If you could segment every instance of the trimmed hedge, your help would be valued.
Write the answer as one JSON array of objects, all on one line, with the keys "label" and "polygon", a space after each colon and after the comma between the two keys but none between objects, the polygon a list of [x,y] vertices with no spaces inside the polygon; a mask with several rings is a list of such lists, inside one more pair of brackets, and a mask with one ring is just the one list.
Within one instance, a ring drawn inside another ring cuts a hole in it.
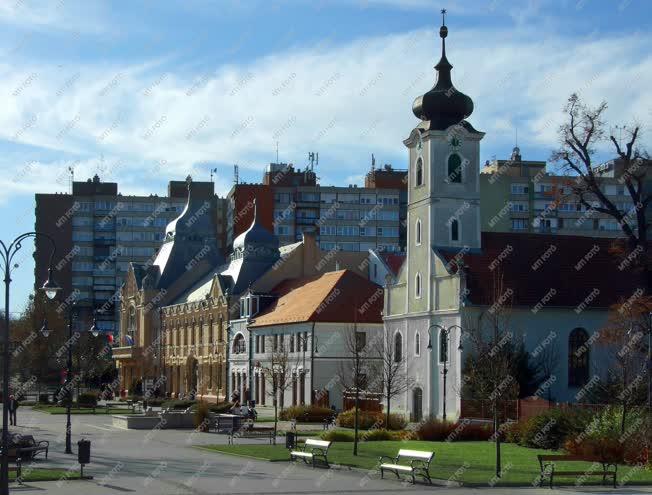
[{"label": "trimmed hedge", "polygon": [[219,414],[223,413],[227,413],[230,412],[231,408],[233,407],[233,403],[229,402],[223,402],[225,403],[213,404],[209,404],[209,408],[210,412]]},{"label": "trimmed hedge", "polygon": [[191,400],[178,400],[172,399],[174,400],[168,400],[162,403],[161,407],[169,409],[178,410],[184,410],[195,405],[197,401]]},{"label": "trimmed hedge", "polygon": [[489,440],[492,436],[492,430],[490,426],[485,424],[475,423],[468,420],[464,420],[455,422],[445,422],[439,419],[433,419],[422,422],[416,430],[416,435],[419,440],[432,441],[484,441]]},{"label": "trimmed hedge", "polygon": [[89,392],[81,393],[78,397],[77,403],[78,407],[97,407],[98,397],[97,393]]},{"label": "trimmed hedge", "polygon": [[[360,429],[368,430],[369,429],[377,429],[385,427],[385,415],[380,412],[359,411],[359,416],[358,421]],[[338,426],[350,428],[354,428],[355,414],[355,409],[350,409],[339,414],[337,418],[337,422]],[[389,423],[389,430],[402,430],[408,425],[405,417],[399,414],[390,414]]]},{"label": "trimmed hedge", "polygon": [[279,413],[279,419],[285,421],[294,419],[299,423],[319,423],[331,417],[333,413],[332,409],[326,407],[312,406],[306,405],[308,406],[294,406],[286,408]]},{"label": "trimmed hedge", "polygon": [[323,432],[320,434],[320,438],[327,441],[338,442],[354,442],[354,436],[353,432],[337,430],[331,430],[329,431]]}]

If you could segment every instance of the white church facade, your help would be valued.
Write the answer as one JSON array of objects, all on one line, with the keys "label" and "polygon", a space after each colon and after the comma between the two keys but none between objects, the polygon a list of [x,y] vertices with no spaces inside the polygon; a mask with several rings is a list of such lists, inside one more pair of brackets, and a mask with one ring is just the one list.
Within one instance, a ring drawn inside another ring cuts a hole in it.
[{"label": "white church facade", "polygon": [[445,25],[441,27],[442,55],[437,67],[437,85],[414,101],[413,112],[420,121],[404,142],[409,154],[409,168],[406,260],[396,277],[388,277],[385,289],[384,325],[394,336],[395,349],[400,349],[408,375],[414,379],[414,386],[393,402],[391,410],[404,413],[414,421],[433,416],[442,417],[445,410],[450,420],[460,415],[464,359],[473,349],[466,341],[472,326],[499,304],[509,308],[509,333],[531,353],[546,346],[554,346],[556,358],[551,375],[551,397],[560,402],[575,402],[578,393],[600,369],[601,351],[594,343],[596,333],[606,324],[610,306],[635,292],[633,279],[617,268],[617,262],[609,252],[609,241],[594,238],[533,234],[481,232],[479,167],[480,163],[480,144],[485,134],[475,129],[468,120],[473,110],[473,101],[453,86],[445,44],[448,30]]}]

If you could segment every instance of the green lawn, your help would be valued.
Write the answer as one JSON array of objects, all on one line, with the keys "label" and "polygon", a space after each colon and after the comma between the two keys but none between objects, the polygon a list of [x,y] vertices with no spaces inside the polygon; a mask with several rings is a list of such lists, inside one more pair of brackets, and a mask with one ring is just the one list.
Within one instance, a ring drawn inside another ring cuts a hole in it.
[{"label": "green lawn", "polygon": [[[395,456],[399,449],[408,449],[434,451],[435,455],[430,471],[432,477],[447,480],[452,480],[469,485],[486,485],[492,483],[494,475],[495,444],[491,442],[463,442],[384,441],[380,442],[363,442],[359,444],[359,453],[357,457],[352,455],[353,443],[334,443],[329,450],[328,458],[331,463],[371,470],[377,468],[379,455]],[[503,475],[496,485],[531,485],[540,472],[536,455],[550,451],[531,449],[511,444],[503,444],[501,448]],[[211,445],[203,448],[218,452],[274,461],[289,461],[289,454],[283,445],[272,446],[260,443],[253,445]],[[652,470],[632,470],[632,466],[618,466],[618,481],[628,478],[628,484],[652,484]],[[576,471],[586,471],[592,464],[588,462],[564,463],[564,469]],[[576,478],[555,475],[555,484],[575,484]],[[601,477],[591,476],[583,484],[600,484]],[[390,473],[386,476],[391,480],[395,476]]]},{"label": "green lawn", "polygon": [[[107,414],[107,408],[97,407],[94,413],[92,409],[84,408],[71,408],[71,414],[80,415],[90,415],[95,414],[99,415],[120,414],[134,414],[131,409],[125,408],[110,408]],[[66,408],[64,407],[51,405],[53,406],[43,406],[33,407],[34,410],[56,415],[62,414],[66,414]]]},{"label": "green lawn", "polygon": [[[56,481],[62,479],[71,480],[80,479],[80,475],[79,471],[69,471],[65,469],[54,469],[34,468],[32,469],[28,466],[23,466],[22,471],[22,478],[23,482],[48,481]],[[15,481],[16,475],[16,470],[10,470],[9,475],[10,481]]]}]

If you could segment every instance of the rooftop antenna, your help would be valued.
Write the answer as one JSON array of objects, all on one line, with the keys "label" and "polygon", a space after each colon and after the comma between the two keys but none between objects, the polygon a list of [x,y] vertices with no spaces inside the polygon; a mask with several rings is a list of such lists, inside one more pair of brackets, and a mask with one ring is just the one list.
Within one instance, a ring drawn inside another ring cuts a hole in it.
[{"label": "rooftop antenna", "polygon": [[234,164],[234,176],[233,178],[234,184],[239,184],[239,168],[238,164]]},{"label": "rooftop antenna", "polygon": [[213,182],[213,174],[217,172],[217,168],[211,168],[210,171],[210,181]]},{"label": "rooftop antenna", "polygon": [[376,162],[374,154],[372,152],[371,159],[371,170],[372,172],[376,170],[375,169]]},{"label": "rooftop antenna", "polygon": [[516,126],[515,131],[515,146],[518,147],[518,129]]},{"label": "rooftop antenna", "polygon": [[279,143],[280,142],[276,141],[276,162],[278,165],[279,161]]},{"label": "rooftop antenna", "polygon": [[69,166],[68,168],[69,174],[69,178],[70,194],[74,193],[73,192],[74,172],[74,168],[73,166]]}]

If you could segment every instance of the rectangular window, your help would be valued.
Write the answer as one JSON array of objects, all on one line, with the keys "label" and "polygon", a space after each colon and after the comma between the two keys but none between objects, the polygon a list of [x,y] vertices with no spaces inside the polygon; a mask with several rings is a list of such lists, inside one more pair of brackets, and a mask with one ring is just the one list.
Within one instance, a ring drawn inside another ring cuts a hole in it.
[{"label": "rectangular window", "polygon": [[524,184],[511,184],[511,193],[514,194],[527,194],[529,190],[528,186]]},{"label": "rectangular window", "polygon": [[512,219],[512,227],[511,225],[512,230],[527,230],[528,226],[527,223],[527,219]]},{"label": "rectangular window", "polygon": [[377,230],[377,235],[380,237],[398,237],[399,233],[398,232],[398,227],[378,227]]},{"label": "rectangular window", "polygon": [[364,332],[356,332],[355,336],[356,340],[356,346],[357,352],[360,352],[365,348],[366,344],[366,333]]},{"label": "rectangular window", "polygon": [[337,235],[340,236],[358,236],[359,231],[357,226],[337,226]]}]

